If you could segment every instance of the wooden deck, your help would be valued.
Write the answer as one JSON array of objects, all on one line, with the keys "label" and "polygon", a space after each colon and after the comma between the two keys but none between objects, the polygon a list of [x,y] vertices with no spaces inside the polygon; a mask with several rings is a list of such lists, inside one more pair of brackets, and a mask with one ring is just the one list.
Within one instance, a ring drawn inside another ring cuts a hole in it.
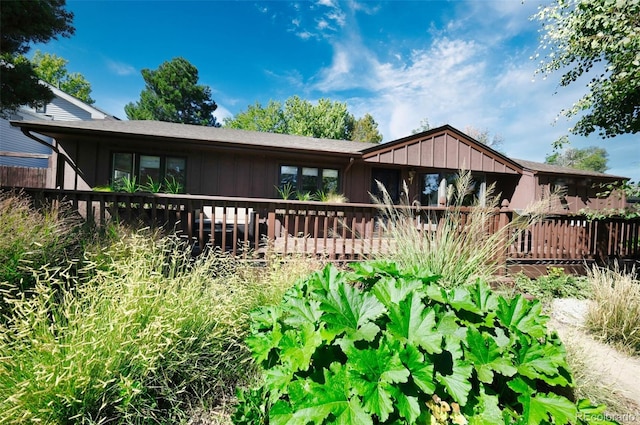
[{"label": "wooden deck", "polygon": [[[206,246],[222,247],[234,255],[263,257],[268,249],[283,255],[296,254],[314,255],[335,261],[357,261],[393,248],[393,241],[385,232],[380,210],[374,205],[346,203],[342,204],[264,199],[142,193],[120,193],[22,188],[37,203],[56,202],[68,205],[89,221],[104,225],[109,220],[123,221],[143,226],[161,227],[168,231],[175,232],[192,243],[196,251]],[[554,214],[523,230],[511,230],[513,237],[504,248],[503,261],[527,264],[580,263],[586,261],[606,261],[613,259],[640,261],[640,219],[617,219],[589,220],[583,216]],[[412,214],[421,228],[437,228],[438,221],[447,208],[412,208]],[[512,223],[515,212],[508,209],[491,210],[492,219],[486,231],[493,232]]]}]

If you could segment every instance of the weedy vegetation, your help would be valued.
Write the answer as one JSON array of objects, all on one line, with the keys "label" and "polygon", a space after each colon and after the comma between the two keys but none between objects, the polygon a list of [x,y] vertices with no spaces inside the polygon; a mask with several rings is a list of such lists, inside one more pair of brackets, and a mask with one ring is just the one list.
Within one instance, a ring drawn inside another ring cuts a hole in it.
[{"label": "weedy vegetation", "polygon": [[59,264],[78,254],[78,245],[82,239],[80,221],[67,210],[54,205],[41,206],[37,211],[27,197],[15,192],[0,192],[0,288],[4,290],[26,290],[33,286],[35,280],[31,272],[49,264]]},{"label": "weedy vegetation", "polygon": [[[468,207],[473,181],[470,171],[461,170],[454,186],[450,186],[450,206],[439,215],[426,215],[413,207],[420,205],[413,204],[405,197],[400,206],[395,205],[384,185],[379,185],[381,196],[372,198],[380,210],[383,218],[381,224],[393,243],[387,251],[375,258],[393,261],[403,268],[414,267],[441,276],[440,285],[447,287],[454,287],[474,282],[478,277],[488,281],[499,271],[501,253],[505,252],[506,246],[516,237],[518,229],[523,229],[542,217],[542,211],[547,208],[552,197],[532,206],[522,215],[513,217],[509,226],[499,227],[498,219],[499,211],[498,204],[500,196],[494,195],[494,187],[487,188],[484,203],[475,198]],[[409,193],[405,183],[404,194]]]},{"label": "weedy vegetation", "polygon": [[564,298],[587,299],[592,296],[592,286],[590,280],[584,276],[578,276],[566,273],[563,267],[549,266],[547,269],[547,274],[532,279],[521,273],[517,274],[513,277],[515,290],[532,296],[548,304],[555,298]]},{"label": "weedy vegetation", "polygon": [[586,326],[591,333],[603,340],[623,348],[636,355],[640,355],[640,281],[635,278],[635,271],[625,272],[615,269],[609,269],[598,267],[592,267],[589,273],[589,279],[592,285],[593,295],[593,301],[587,313]]}]

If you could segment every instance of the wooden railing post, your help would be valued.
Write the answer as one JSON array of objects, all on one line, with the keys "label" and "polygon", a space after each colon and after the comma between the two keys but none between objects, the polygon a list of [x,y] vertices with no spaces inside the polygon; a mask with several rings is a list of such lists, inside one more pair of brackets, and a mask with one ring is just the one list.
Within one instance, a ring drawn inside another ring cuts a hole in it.
[{"label": "wooden railing post", "polygon": [[275,242],[276,233],[275,235],[276,227],[276,214],[274,206],[270,206],[267,215],[267,248],[270,252],[273,247]]},{"label": "wooden railing post", "polygon": [[499,240],[497,258],[498,269],[497,270],[497,274],[503,276],[507,274],[507,262],[510,237],[510,233],[509,229],[510,223],[509,201],[505,199],[502,202],[499,214],[497,233],[499,231]]}]

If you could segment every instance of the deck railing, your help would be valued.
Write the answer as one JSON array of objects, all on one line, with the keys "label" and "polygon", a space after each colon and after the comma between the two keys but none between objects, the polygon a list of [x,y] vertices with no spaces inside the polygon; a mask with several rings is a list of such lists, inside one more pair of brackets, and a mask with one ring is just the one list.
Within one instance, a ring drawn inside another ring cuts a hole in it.
[{"label": "deck railing", "polygon": [[[65,203],[89,221],[104,225],[110,219],[143,226],[159,227],[178,234],[193,245],[195,252],[207,247],[220,247],[234,255],[251,256],[262,256],[269,250],[283,254],[301,253],[321,256],[330,260],[358,260],[393,248],[393,241],[385,230],[384,220],[377,206],[369,204],[309,202],[268,199],[141,193],[121,193],[23,188],[24,192],[33,198],[36,203]],[[552,215],[521,230],[511,229],[512,237],[501,255],[505,261],[518,261],[561,262],[616,258],[640,260],[640,219],[610,219],[589,220],[585,217],[572,215]],[[447,208],[414,208],[415,225],[422,229],[435,229]],[[486,231],[493,232],[511,223],[515,213],[508,209],[496,209]]]}]

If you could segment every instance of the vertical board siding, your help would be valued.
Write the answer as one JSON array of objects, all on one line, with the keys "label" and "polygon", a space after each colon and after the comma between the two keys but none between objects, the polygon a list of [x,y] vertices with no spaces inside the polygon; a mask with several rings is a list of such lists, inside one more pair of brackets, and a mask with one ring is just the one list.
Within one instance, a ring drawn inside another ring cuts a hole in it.
[{"label": "vertical board siding", "polygon": [[42,188],[46,188],[47,174],[47,169],[45,168],[24,167],[8,166],[0,166],[0,186],[15,187]]}]

